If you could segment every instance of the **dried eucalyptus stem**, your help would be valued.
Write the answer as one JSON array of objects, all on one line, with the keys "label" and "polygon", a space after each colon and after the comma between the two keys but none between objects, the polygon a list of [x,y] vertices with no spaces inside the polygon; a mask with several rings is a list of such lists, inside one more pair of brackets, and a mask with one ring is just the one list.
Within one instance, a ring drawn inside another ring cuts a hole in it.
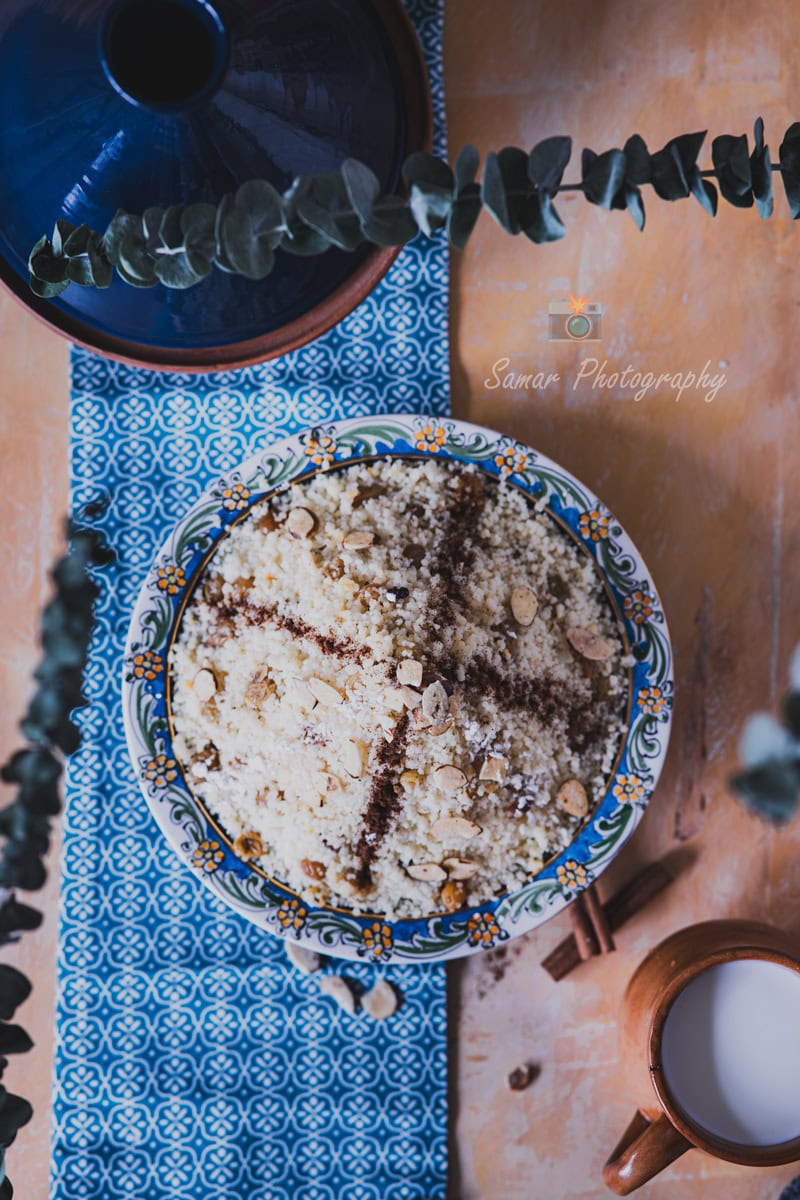
[{"label": "dried eucalyptus stem", "polygon": [[[43,915],[37,910],[17,901],[14,889],[39,890],[47,877],[43,860],[50,844],[50,822],[61,810],[60,785],[63,757],[75,751],[81,736],[70,718],[73,710],[86,704],[81,685],[93,626],[93,606],[99,590],[89,573],[90,566],[103,566],[112,557],[97,531],[68,526],[70,549],[52,571],[56,594],[43,611],[41,622],[42,659],[34,675],[38,686],[20,726],[28,744],[0,767],[0,779],[17,787],[16,799],[0,812],[0,836],[4,839],[0,861],[0,946],[17,941],[21,932],[39,927]],[[0,1076],[7,1064],[6,1055],[28,1052],[33,1044],[21,1026],[10,1023],[17,1008],[28,996],[32,987],[23,973],[5,963],[0,966]],[[9,1200],[14,1191],[5,1171],[5,1150],[13,1142],[20,1127],[29,1121],[33,1112],[28,1101],[7,1091],[0,1083],[0,1200]]]},{"label": "dried eucalyptus stem", "polygon": [[746,723],[741,740],[740,753],[744,769],[731,781],[731,785],[749,807],[775,822],[784,822],[792,816],[800,803],[800,645],[794,653],[790,669],[790,690],[782,705],[782,722],[769,713],[757,713],[751,716]]},{"label": "dried eucalyptus stem", "polygon": [[108,288],[115,272],[131,286],[185,289],[198,283],[215,268],[254,280],[266,279],[274,267],[276,252],[305,256],[319,255],[333,246],[349,252],[364,244],[399,247],[421,233],[431,238],[442,228],[454,248],[464,249],[483,208],[511,235],[523,234],[534,243],[556,241],[567,233],[553,202],[560,192],[580,191],[590,203],[605,209],[628,210],[640,231],[646,222],[641,188],[649,184],[660,198],[671,201],[693,195],[710,215],[717,215],[718,191],[734,207],[755,207],[764,219],[773,212],[772,171],[780,171],[793,220],[800,216],[800,122],[789,127],[780,146],[780,166],[772,166],[761,117],[757,119],[752,152],[746,135],[714,137],[711,148],[713,168],[701,170],[696,162],[707,133],[681,134],[652,155],[640,135],[629,137],[623,149],[582,150],[580,183],[561,182],[573,149],[570,137],[550,137],[528,152],[512,146],[488,155],[478,183],[479,154],[472,144],[464,147],[452,168],[445,160],[419,151],[405,161],[402,173],[408,196],[382,194],[379,180],[368,167],[351,158],[337,171],[297,177],[283,194],[265,180],[248,181],[218,202],[148,208],[141,216],[118,211],[104,233],[58,219],[52,238],[42,237],[30,252],[30,288],[40,297],[56,297],[72,283]]}]

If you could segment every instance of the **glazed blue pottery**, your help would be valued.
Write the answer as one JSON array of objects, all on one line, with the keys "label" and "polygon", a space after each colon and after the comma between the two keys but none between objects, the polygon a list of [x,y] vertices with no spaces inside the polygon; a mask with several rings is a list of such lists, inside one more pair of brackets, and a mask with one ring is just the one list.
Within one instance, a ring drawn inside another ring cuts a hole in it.
[{"label": "glazed blue pottery", "polygon": [[351,255],[334,249],[314,259],[279,254],[274,273],[258,283],[215,270],[202,284],[185,291],[131,288],[116,277],[107,291],[72,286],[55,300],[38,300],[27,288],[27,258],[32,245],[61,218],[103,231],[118,207],[137,214],[149,206],[217,200],[249,178],[266,178],[282,191],[295,175],[336,169],[348,155],[366,162],[389,189],[397,187],[403,157],[429,142],[431,118],[426,76],[415,36],[400,0],[4,0],[0,13],[0,277],[32,310],[73,340],[119,357],[159,367],[206,369],[265,359],[309,341],[349,312],[381,277],[397,252],[371,247]]}]

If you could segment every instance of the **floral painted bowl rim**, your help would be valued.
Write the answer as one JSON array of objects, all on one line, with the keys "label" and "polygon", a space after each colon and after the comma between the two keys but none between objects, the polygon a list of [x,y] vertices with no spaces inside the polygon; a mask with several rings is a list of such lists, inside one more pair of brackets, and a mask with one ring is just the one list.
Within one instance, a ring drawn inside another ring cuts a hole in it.
[{"label": "floral painted bowl rim", "polygon": [[[219,480],[195,502],[170,533],[147,574],[133,612],[123,663],[123,710],[129,753],[147,805],[174,851],[221,900],[271,933],[294,939],[322,953],[345,958],[416,963],[439,961],[478,952],[535,928],[559,912],[609,865],[634,831],[655,788],[667,750],[672,716],[673,680],[671,644],[660,598],[639,551],[608,508],[567,470],[527,446],[492,430],[454,419],[394,415],[382,417],[358,417],[304,431],[268,446]],[[489,476],[515,486],[541,505],[591,558],[601,576],[629,652],[628,726],[604,795],[568,845],[520,888],[458,913],[399,919],[311,905],[290,889],[237,857],[228,838],[189,788],[172,750],[168,709],[169,649],[194,584],[221,540],[255,503],[317,472],[376,458],[434,458],[475,464]]]}]

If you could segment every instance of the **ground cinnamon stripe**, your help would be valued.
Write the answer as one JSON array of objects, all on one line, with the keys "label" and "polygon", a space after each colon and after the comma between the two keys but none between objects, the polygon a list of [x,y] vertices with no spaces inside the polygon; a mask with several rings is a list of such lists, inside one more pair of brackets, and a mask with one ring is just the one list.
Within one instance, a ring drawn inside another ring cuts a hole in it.
[{"label": "ground cinnamon stripe", "polygon": [[356,879],[357,887],[367,889],[371,882],[371,865],[375,858],[381,841],[387,834],[400,807],[400,789],[396,777],[404,758],[407,743],[409,724],[409,715],[406,711],[400,718],[395,728],[392,740],[383,743],[378,752],[378,766],[372,778],[369,797],[364,815],[364,827],[356,847],[359,863]]},{"label": "ground cinnamon stripe", "polygon": [[241,604],[227,603],[219,606],[219,611],[222,616],[229,619],[242,617],[251,624],[259,625],[272,624],[290,634],[293,638],[312,642],[326,655],[352,661],[361,662],[367,653],[366,649],[349,639],[341,640],[315,629],[300,618],[281,613],[276,606],[256,605],[242,600]]}]

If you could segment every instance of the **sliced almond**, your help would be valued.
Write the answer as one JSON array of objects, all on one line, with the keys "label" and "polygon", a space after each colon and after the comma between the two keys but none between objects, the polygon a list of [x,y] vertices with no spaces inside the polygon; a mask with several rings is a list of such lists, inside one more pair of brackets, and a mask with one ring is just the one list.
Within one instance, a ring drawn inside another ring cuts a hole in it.
[{"label": "sliced almond", "polygon": [[240,858],[247,860],[260,857],[264,853],[264,849],[261,837],[257,832],[245,832],[235,839],[234,844],[234,852]]},{"label": "sliced almond", "polygon": [[600,635],[584,628],[576,627],[567,630],[566,636],[573,648],[583,657],[592,661],[600,661],[608,659],[613,654],[613,647],[607,640]]},{"label": "sliced almond", "polygon": [[343,699],[343,694],[335,687],[319,677],[310,677],[308,681],[308,686],[315,699],[321,704],[325,706],[333,707],[342,703]]},{"label": "sliced almond", "polygon": [[455,912],[462,908],[466,900],[466,890],[462,882],[450,880],[441,889],[440,895],[443,906],[447,912]]},{"label": "sliced almond", "polygon": [[293,538],[300,539],[305,539],[311,536],[318,526],[318,519],[312,511],[304,507],[296,507],[289,511],[286,522],[287,529]]},{"label": "sliced almond", "polygon": [[383,1020],[389,1017],[397,1010],[398,1004],[397,994],[389,983],[383,979],[379,979],[370,990],[363,994],[361,1001],[361,1006],[365,1013],[374,1020]]},{"label": "sliced almond", "polygon": [[398,690],[400,698],[404,707],[412,711],[420,708],[422,701],[421,694],[409,686],[402,685]]},{"label": "sliced almond", "polygon": [[449,717],[439,725],[430,725],[427,730],[428,733],[433,736],[438,736],[448,731],[453,725],[453,717]]},{"label": "sliced almond", "polygon": [[433,823],[432,832],[435,839],[440,842],[447,842],[453,839],[470,840],[479,835],[483,831],[480,826],[466,818],[456,816],[440,818]]},{"label": "sliced almond", "polygon": [[560,786],[557,795],[557,799],[562,809],[571,815],[577,817],[584,817],[588,811],[588,799],[586,791],[582,783],[576,779],[570,779]]},{"label": "sliced almond", "polygon": [[293,966],[305,974],[311,974],[319,970],[322,965],[322,960],[319,954],[303,946],[292,940],[287,940],[286,945],[286,954]]},{"label": "sliced almond", "polygon": [[449,700],[445,689],[441,682],[437,680],[427,686],[422,693],[422,709],[425,716],[435,725],[440,724],[447,720],[450,715]]},{"label": "sliced almond", "polygon": [[444,860],[443,864],[447,871],[449,879],[454,880],[466,880],[471,878],[477,874],[480,869],[479,864],[469,860],[452,857]]},{"label": "sliced almond", "polygon": [[192,686],[192,692],[200,703],[206,703],[216,694],[217,688],[217,682],[214,674],[211,670],[204,668],[199,671],[194,678]]},{"label": "sliced almond", "polygon": [[431,862],[426,863],[412,864],[406,868],[407,874],[413,879],[428,882],[440,882],[447,879],[447,873],[442,867],[435,863]]},{"label": "sliced almond", "polygon": [[359,550],[369,548],[375,543],[376,539],[374,532],[368,530],[360,529],[348,532],[344,537],[342,543],[343,548],[349,550]]},{"label": "sliced almond", "polygon": [[244,697],[247,704],[255,708],[261,708],[269,698],[277,693],[276,683],[264,672],[257,672],[249,681],[245,690]]},{"label": "sliced almond", "polygon": [[422,782],[423,775],[418,770],[409,769],[403,771],[399,777],[400,784],[405,788],[409,788],[417,785]]},{"label": "sliced almond", "polygon": [[433,777],[437,786],[448,792],[454,793],[458,791],[466,784],[467,780],[466,774],[459,768],[453,764],[445,764],[436,768],[433,773]]},{"label": "sliced almond", "polygon": [[421,730],[426,729],[430,729],[432,725],[431,719],[424,714],[421,704],[412,711],[412,719],[416,728]]},{"label": "sliced almond", "polygon": [[478,776],[479,780],[484,781],[504,782],[507,772],[509,764],[507,758],[500,756],[487,756],[482,763]]},{"label": "sliced almond", "polygon": [[397,665],[396,676],[398,683],[414,688],[418,688],[421,685],[423,676],[423,666],[421,662],[413,659],[404,659]]},{"label": "sliced almond", "polygon": [[294,676],[287,676],[285,680],[285,695],[287,700],[292,703],[304,708],[310,708],[314,703],[314,699],[307,684],[304,680]]},{"label": "sliced almond", "polygon": [[356,779],[361,778],[363,771],[363,748],[361,744],[353,739],[350,739],[344,743],[342,750],[342,760],[344,768],[347,774]]},{"label": "sliced almond", "polygon": [[515,587],[511,594],[510,603],[512,614],[519,625],[527,627],[533,623],[538,609],[538,600],[536,594],[527,586]]},{"label": "sliced almond", "polygon": [[355,1015],[356,1007],[355,996],[347,981],[341,976],[335,975],[323,976],[319,981],[319,988],[322,993],[329,996],[345,1011],[351,1015]]}]

